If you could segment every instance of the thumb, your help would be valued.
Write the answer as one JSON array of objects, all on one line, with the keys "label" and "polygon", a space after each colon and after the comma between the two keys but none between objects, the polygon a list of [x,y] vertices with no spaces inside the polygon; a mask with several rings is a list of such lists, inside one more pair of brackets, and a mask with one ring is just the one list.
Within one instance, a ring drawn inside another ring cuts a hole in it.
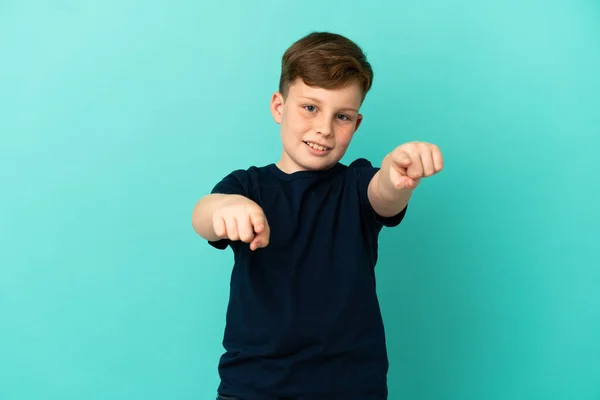
[{"label": "thumb", "polygon": [[403,151],[400,151],[393,154],[392,159],[393,164],[399,167],[404,168],[408,168],[412,163],[410,157],[407,153]]}]

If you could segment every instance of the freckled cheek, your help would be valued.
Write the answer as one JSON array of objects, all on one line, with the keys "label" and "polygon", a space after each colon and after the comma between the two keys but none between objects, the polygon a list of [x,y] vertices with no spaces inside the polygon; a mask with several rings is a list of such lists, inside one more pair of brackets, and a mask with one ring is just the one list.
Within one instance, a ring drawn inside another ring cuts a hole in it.
[{"label": "freckled cheek", "polygon": [[341,129],[335,134],[336,140],[336,144],[339,146],[346,148],[350,143],[352,139],[353,135],[353,131],[350,129]]},{"label": "freckled cheek", "polygon": [[301,115],[293,115],[295,116],[291,117],[289,126],[296,132],[301,134],[305,133],[311,129],[311,125],[309,120]]},{"label": "freckled cheek", "polygon": [[288,115],[285,119],[285,125],[282,126],[284,134],[284,139],[286,143],[290,146],[300,144],[305,135],[310,129],[310,125],[307,120],[300,115],[295,115],[291,114],[293,115]]}]

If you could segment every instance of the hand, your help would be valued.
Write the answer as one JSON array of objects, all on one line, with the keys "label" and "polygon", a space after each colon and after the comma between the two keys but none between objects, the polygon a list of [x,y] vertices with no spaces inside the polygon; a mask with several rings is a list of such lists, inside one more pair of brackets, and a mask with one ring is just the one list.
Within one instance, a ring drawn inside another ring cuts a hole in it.
[{"label": "hand", "polygon": [[440,150],[436,145],[423,142],[409,142],[398,147],[390,154],[391,160],[389,177],[392,184],[396,189],[414,189],[420,182],[421,178],[425,177],[429,177],[440,172],[443,167],[443,158]]},{"label": "hand", "polygon": [[261,207],[253,201],[245,197],[237,195],[232,195],[213,213],[213,228],[216,235],[223,239],[228,239],[232,241],[236,241],[240,240],[245,243],[250,243],[250,249],[253,251],[259,248],[264,248],[269,244],[270,230],[266,217]]}]

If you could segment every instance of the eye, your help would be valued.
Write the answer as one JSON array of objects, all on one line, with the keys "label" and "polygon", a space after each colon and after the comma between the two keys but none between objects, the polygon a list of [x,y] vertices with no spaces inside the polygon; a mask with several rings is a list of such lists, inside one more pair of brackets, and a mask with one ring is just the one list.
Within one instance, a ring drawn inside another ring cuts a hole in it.
[{"label": "eye", "polygon": [[350,117],[344,114],[339,114],[337,115],[338,119],[339,119],[343,121],[349,121],[351,120]]},{"label": "eye", "polygon": [[315,111],[316,111],[316,107],[312,105],[308,105],[304,106],[305,109],[311,113]]}]

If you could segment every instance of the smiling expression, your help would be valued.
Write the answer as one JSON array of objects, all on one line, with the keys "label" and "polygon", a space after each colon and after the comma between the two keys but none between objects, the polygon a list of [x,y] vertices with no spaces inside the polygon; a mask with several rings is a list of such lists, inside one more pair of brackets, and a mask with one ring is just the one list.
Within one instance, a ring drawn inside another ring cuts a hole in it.
[{"label": "smiling expression", "polygon": [[283,146],[282,156],[277,165],[281,170],[287,173],[310,170],[323,170],[334,166],[344,155],[356,130],[362,121],[362,116],[359,111],[363,98],[362,88],[358,82],[352,82],[339,88],[329,89],[308,86],[299,77],[289,87],[286,99],[280,92],[274,94],[271,101],[271,111],[274,119],[280,126],[280,133]]}]

